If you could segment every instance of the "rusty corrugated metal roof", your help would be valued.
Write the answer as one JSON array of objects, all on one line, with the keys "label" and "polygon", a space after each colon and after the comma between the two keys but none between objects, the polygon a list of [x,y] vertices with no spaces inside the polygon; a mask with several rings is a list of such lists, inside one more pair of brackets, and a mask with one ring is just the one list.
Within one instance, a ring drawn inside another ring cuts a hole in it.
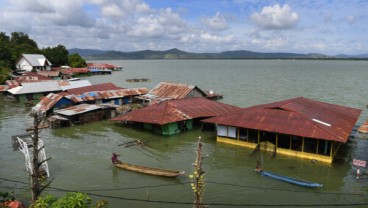
[{"label": "rusty corrugated metal roof", "polygon": [[164,124],[197,118],[210,117],[226,114],[232,113],[240,110],[241,108],[234,106],[215,101],[209,100],[205,98],[189,98],[185,99],[168,100],[140,109],[133,111],[121,116],[117,117],[111,120],[120,122],[129,121],[156,124],[162,125]]},{"label": "rusty corrugated metal roof", "polygon": [[9,86],[7,85],[0,85],[0,92],[3,92],[8,90],[9,88]]},{"label": "rusty corrugated metal roof", "polygon": [[66,97],[74,102],[78,102],[91,101],[99,99],[109,99],[120,98],[130,96],[140,95],[144,94],[148,92],[148,89],[144,88],[138,88],[134,89],[122,89],[114,90],[100,91],[96,91],[88,92],[77,95],[71,94],[66,96]]},{"label": "rusty corrugated metal roof", "polygon": [[103,109],[104,107],[98,105],[90,104],[78,104],[80,105],[73,106],[63,109],[55,111],[55,114],[63,115],[68,116],[76,115],[84,113],[95,110],[99,109]]},{"label": "rusty corrugated metal roof", "polygon": [[148,94],[163,98],[179,99],[184,98],[194,89],[196,89],[203,93],[203,97],[206,95],[202,90],[197,87],[193,85],[189,85],[180,83],[175,83],[161,82],[155,87],[151,90],[150,90]]},{"label": "rusty corrugated metal roof", "polygon": [[50,93],[49,94],[41,99],[40,102],[35,105],[32,109],[37,111],[46,112],[52,108],[59,100],[63,98],[64,97],[58,94]]},{"label": "rusty corrugated metal roof", "polygon": [[353,108],[335,105],[327,103],[312,100],[302,97],[292,99],[250,107],[244,109],[239,113],[221,116],[203,120],[203,122],[212,123],[229,126],[254,129],[265,131],[311,138],[336,141],[345,143],[349,136],[359,117],[361,110]]},{"label": "rusty corrugated metal roof", "polygon": [[48,77],[58,77],[60,75],[60,71],[51,71],[45,70],[47,71],[38,71],[37,74]]},{"label": "rusty corrugated metal roof", "polygon": [[109,83],[97,84],[84,87],[75,88],[71,89],[69,89],[66,91],[70,94],[76,94],[74,95],[81,94],[88,92],[97,91],[101,91],[114,90],[125,89],[120,87],[119,87],[114,84],[110,82]]}]

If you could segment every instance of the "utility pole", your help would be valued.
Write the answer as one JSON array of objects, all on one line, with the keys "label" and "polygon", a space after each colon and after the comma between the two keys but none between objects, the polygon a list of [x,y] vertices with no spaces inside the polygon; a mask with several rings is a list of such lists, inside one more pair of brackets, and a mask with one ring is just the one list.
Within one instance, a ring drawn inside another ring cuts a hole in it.
[{"label": "utility pole", "polygon": [[32,111],[31,115],[34,119],[33,124],[33,131],[34,135],[32,137],[33,154],[32,163],[31,185],[32,197],[32,202],[35,202],[41,194],[44,189],[49,186],[53,179],[50,180],[46,185],[42,185],[42,176],[40,168],[43,163],[51,159],[52,158],[48,158],[42,161],[39,161],[39,153],[44,147],[45,146],[39,147],[39,134],[41,130],[39,130],[39,124],[43,121],[44,115],[38,111]]},{"label": "utility pole", "polygon": [[202,145],[201,140],[200,142],[201,137],[199,137],[198,144],[196,151],[197,156],[196,160],[193,164],[193,165],[195,169],[193,173],[194,174],[192,174],[188,176],[194,180],[191,184],[195,197],[194,204],[194,208],[202,208],[206,206],[204,204],[203,206],[203,202],[204,186],[205,186],[204,181],[205,181],[204,176],[205,172],[202,169],[202,158],[203,160],[202,153]]}]

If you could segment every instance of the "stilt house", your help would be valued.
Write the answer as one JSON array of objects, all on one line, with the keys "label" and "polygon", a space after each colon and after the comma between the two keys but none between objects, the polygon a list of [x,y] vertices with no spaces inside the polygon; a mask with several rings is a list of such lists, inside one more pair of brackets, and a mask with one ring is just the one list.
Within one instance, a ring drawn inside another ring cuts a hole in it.
[{"label": "stilt house", "polygon": [[331,163],[341,144],[346,143],[359,117],[361,110],[312,100],[302,97],[246,108],[237,114],[224,115],[204,120],[201,122],[216,124],[217,128],[217,141],[220,142],[247,147],[255,149],[262,148],[271,151],[275,154],[280,154],[324,162]]}]

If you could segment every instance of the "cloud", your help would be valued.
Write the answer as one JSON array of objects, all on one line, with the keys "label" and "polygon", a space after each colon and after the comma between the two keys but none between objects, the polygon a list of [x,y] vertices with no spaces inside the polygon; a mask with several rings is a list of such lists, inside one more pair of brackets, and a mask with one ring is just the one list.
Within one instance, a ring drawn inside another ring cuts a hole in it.
[{"label": "cloud", "polygon": [[291,28],[296,25],[297,21],[298,23],[299,16],[295,11],[294,13],[286,3],[283,7],[279,7],[281,6],[277,4],[272,7],[264,7],[260,13],[255,12],[250,17],[253,22],[257,25],[263,28],[268,29],[287,29]]},{"label": "cloud", "polygon": [[152,14],[148,16],[144,16],[139,18],[127,33],[128,36],[140,38],[157,37],[172,37],[177,35],[185,31],[186,26],[186,22],[176,13],[172,11],[172,9],[169,8],[161,10],[158,14]]},{"label": "cloud", "polygon": [[201,18],[202,23],[212,30],[221,31],[228,29],[228,26],[226,20],[223,15],[219,12],[218,12],[212,17],[205,17]]}]

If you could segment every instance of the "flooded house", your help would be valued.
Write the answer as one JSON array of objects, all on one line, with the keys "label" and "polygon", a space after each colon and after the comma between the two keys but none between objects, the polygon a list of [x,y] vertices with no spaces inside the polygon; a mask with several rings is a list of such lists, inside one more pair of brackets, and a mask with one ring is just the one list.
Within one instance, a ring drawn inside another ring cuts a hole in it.
[{"label": "flooded house", "polygon": [[116,116],[116,106],[110,105],[106,105],[84,104],[80,104],[74,106],[54,111],[54,115],[48,118],[49,125],[51,128],[55,128],[64,127],[75,124],[81,124],[93,122],[112,118]]},{"label": "flooded house", "polygon": [[44,113],[47,115],[51,114],[55,109],[60,109],[65,108],[71,106],[75,104],[73,101],[67,98],[61,93],[56,94],[52,93],[47,94],[49,95],[43,97],[33,108],[33,110]]},{"label": "flooded house", "polygon": [[64,80],[51,80],[53,81],[33,82],[24,82],[19,86],[9,89],[8,92],[14,96],[17,100],[24,102],[39,100],[50,93],[56,93],[64,91],[68,89],[69,89],[86,86],[91,85],[91,83],[87,80],[71,81],[71,82]]},{"label": "flooded house", "polygon": [[106,71],[120,71],[124,68],[122,66],[118,66],[110,64],[104,63],[87,63],[87,68],[91,70]]},{"label": "flooded house", "polygon": [[131,123],[140,126],[145,129],[151,130],[159,133],[163,135],[170,135],[195,128],[200,126],[200,120],[220,115],[233,113],[239,111],[239,107],[234,106],[211,100],[201,97],[195,98],[188,98],[168,100],[153,104],[147,107],[129,112],[124,115],[111,119],[113,121],[120,123]]},{"label": "flooded house", "polygon": [[99,84],[82,87],[68,89],[62,92],[56,94],[54,93],[50,93],[42,98],[33,108],[38,111],[42,111],[48,115],[52,113],[55,110],[65,108],[73,105],[77,105],[82,103],[91,104],[101,104],[122,105],[128,103],[133,103],[137,101],[136,96],[139,96],[148,92],[148,89],[144,88],[130,89],[125,89],[117,86],[112,83],[106,83],[102,84]]},{"label": "flooded house", "polygon": [[144,88],[137,88],[135,89],[119,89],[115,90],[97,91],[93,91],[87,92],[80,94],[73,94],[65,96],[67,98],[71,100],[76,103],[85,103],[102,104],[106,104],[121,105],[135,103],[139,101],[136,97],[143,95],[148,92],[148,89]]},{"label": "flooded house", "polygon": [[212,90],[211,93],[204,91],[198,87],[194,85],[190,85],[186,84],[178,83],[160,82],[159,84],[152,89],[146,94],[142,96],[139,97],[139,99],[143,100],[144,103],[153,103],[160,102],[165,100],[178,99],[188,98],[201,97],[209,98],[209,97],[213,98],[214,93]]},{"label": "flooded house", "polygon": [[302,97],[298,97],[292,99],[245,108],[237,113],[210,118],[202,121],[208,124],[215,124],[217,128],[216,135],[217,142],[246,147],[256,150],[261,149],[271,151],[274,155],[279,154],[328,163],[332,163],[335,156],[340,146],[347,142],[362,110],[353,108],[342,106],[316,101]]}]

